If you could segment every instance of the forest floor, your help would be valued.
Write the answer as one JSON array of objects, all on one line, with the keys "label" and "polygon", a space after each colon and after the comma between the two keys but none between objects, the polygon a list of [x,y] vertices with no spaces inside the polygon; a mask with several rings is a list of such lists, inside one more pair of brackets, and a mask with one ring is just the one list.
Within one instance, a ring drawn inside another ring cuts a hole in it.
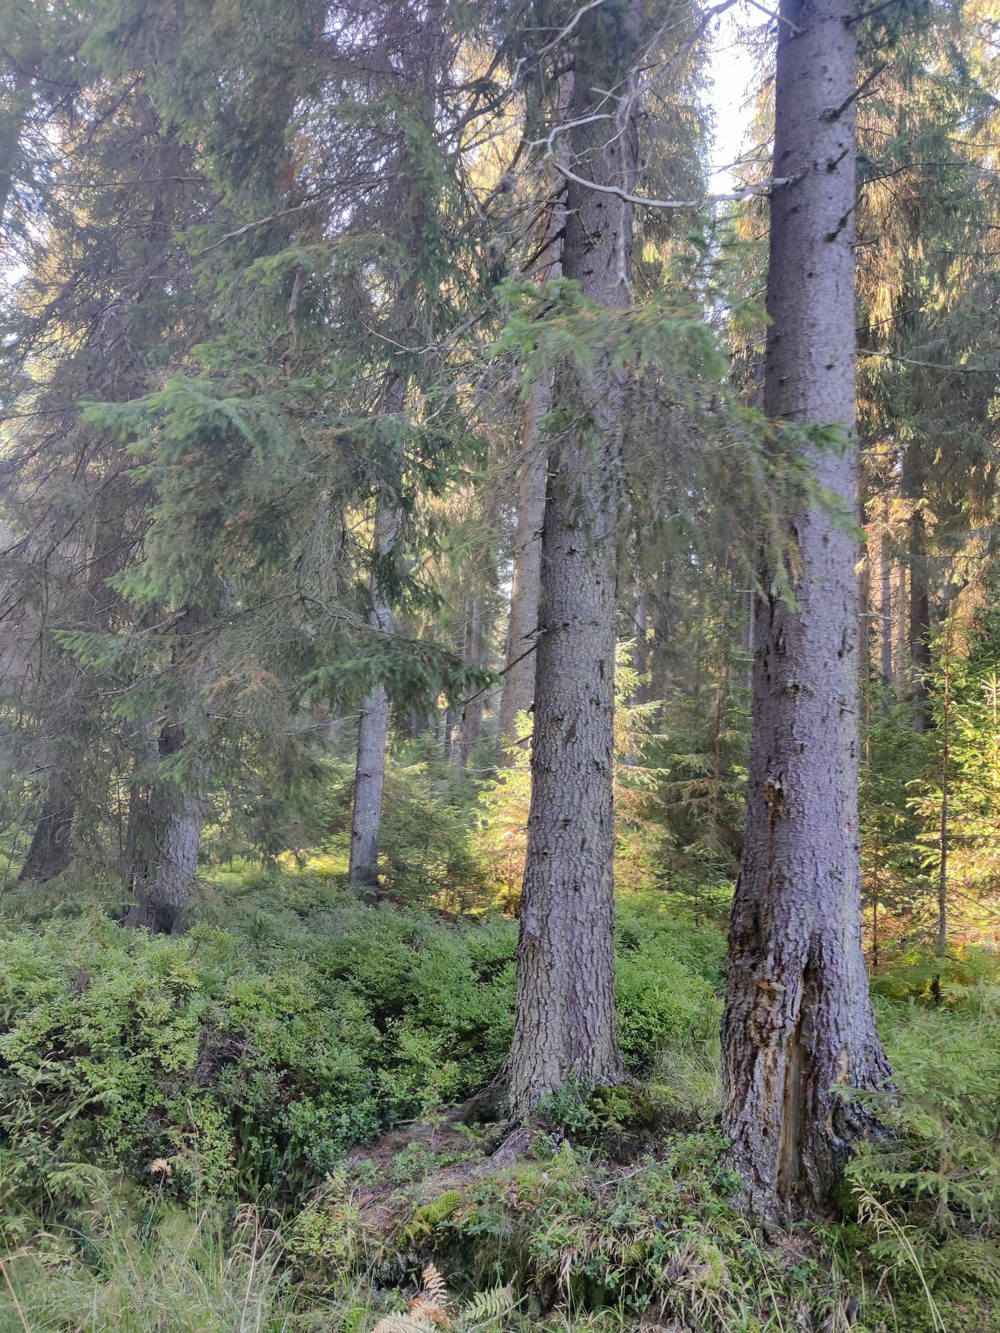
[{"label": "forest floor", "polygon": [[618,1003],[630,1085],[557,1097],[514,1144],[495,1126],[464,1126],[454,1110],[489,1080],[510,1041],[515,924],[487,913],[466,920],[425,906],[361,907],[346,893],[335,857],[265,873],[240,866],[207,874],[198,919],[185,937],[157,938],[117,927],[114,897],[98,884],[0,896],[0,1329],[201,1333],[294,1330],[417,1333],[422,1329],[718,1330],[722,1333],[857,1329],[877,1333],[1000,1331],[1000,981],[995,957],[971,953],[946,960],[935,1004],[929,967],[913,958],[874,979],[880,1023],[902,1093],[891,1134],[852,1163],[836,1220],[786,1233],[752,1227],[735,1210],[717,1131],[719,1011],[724,934],[711,920],[697,920],[666,893],[622,895],[618,936]]}]

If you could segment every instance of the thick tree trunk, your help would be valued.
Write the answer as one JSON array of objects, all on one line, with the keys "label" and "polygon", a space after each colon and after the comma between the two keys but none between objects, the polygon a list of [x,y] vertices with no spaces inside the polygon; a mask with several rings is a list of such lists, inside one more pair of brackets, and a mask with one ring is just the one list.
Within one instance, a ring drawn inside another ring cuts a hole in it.
[{"label": "thick tree trunk", "polygon": [[541,534],[545,506],[547,458],[546,442],[541,438],[541,422],[549,410],[551,391],[548,380],[538,379],[533,385],[526,404],[522,456],[518,482],[517,520],[506,661],[499,725],[501,746],[508,746],[518,740],[516,720],[519,713],[530,711],[534,698],[536,655],[535,651],[541,586]]},{"label": "thick tree trunk", "polygon": [[71,838],[76,799],[72,784],[65,772],[56,767],[50,775],[44,803],[27,853],[18,877],[20,882],[45,882],[56,877],[66,869],[70,860]]},{"label": "thick tree trunk", "polygon": [[128,847],[132,886],[137,902],[126,917],[126,924],[160,933],[173,933],[184,929],[186,911],[193,895],[202,831],[207,811],[200,761],[181,784],[172,777],[158,778],[157,767],[180,753],[186,742],[183,728],[173,723],[162,727],[157,737],[147,737],[146,753],[139,755],[141,777],[133,786],[129,818]]},{"label": "thick tree trunk", "polygon": [[[839,523],[814,504],[791,517],[801,568],[795,609],[771,596],[758,600],[756,611],[755,712],[743,857],[733,906],[723,1033],[724,1129],[752,1211],[779,1219],[823,1210],[854,1142],[872,1127],[871,1112],[833,1090],[838,1085],[867,1090],[886,1086],[890,1073],[875,1030],[861,945],[858,797],[857,549],[848,522],[854,517],[856,450],[853,441],[846,449],[814,449],[811,461],[816,479],[840,500],[846,520]],[[766,381],[766,411],[776,419],[854,428],[855,35],[852,0],[782,0],[778,44],[774,176],[793,179],[772,195]]]},{"label": "thick tree trunk", "polygon": [[[378,683],[368,693],[362,703],[359,721],[349,869],[349,884],[368,894],[378,894],[378,857],[390,712],[389,699],[384,685]],[[394,630],[394,618],[385,577],[386,567],[394,558],[401,523],[398,468],[394,467],[389,486],[377,499],[374,540],[375,566],[372,579],[372,603],[368,624],[384,634]],[[404,410],[406,391],[406,376],[397,372],[388,382],[382,405],[383,414],[399,414]]]},{"label": "thick tree trunk", "polygon": [[[614,1011],[613,732],[616,590],[625,386],[623,373],[598,353],[589,371],[568,363],[557,372],[553,396],[566,424],[552,440],[542,543],[542,591],[536,676],[531,798],[520,926],[515,1032],[508,1065],[510,1110],[515,1119],[529,1115],[543,1098],[575,1077],[590,1085],[615,1083],[623,1076]],[[635,115],[629,107],[617,134],[609,133],[607,121],[580,122],[608,103],[603,90],[622,87],[632,64],[637,4],[622,11],[593,10],[580,19],[575,32],[572,114],[577,123],[569,136],[575,174],[606,186],[632,190],[636,162]],[[631,243],[631,207],[622,198],[569,181],[563,262],[565,277],[578,281],[585,296],[614,312],[630,304],[628,265]]]}]

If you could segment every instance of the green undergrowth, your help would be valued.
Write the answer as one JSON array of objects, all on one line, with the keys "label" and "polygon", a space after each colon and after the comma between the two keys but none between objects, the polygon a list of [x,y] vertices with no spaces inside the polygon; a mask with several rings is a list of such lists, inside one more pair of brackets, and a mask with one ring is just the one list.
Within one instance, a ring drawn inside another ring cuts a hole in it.
[{"label": "green undergrowth", "polygon": [[404,1322],[424,1264],[435,1262],[449,1288],[454,1327],[788,1331],[858,1329],[865,1333],[1000,1333],[1000,991],[995,960],[986,954],[937,962],[932,975],[917,960],[876,982],[878,1015],[901,1093],[879,1109],[890,1132],[856,1156],[844,1185],[841,1216],[823,1227],[766,1234],[736,1213],[717,1127],[722,934],[692,921],[668,895],[623,898],[618,935],[618,1004],[631,1081],[625,1089],[567,1090],[543,1109],[528,1149],[503,1170],[485,1169],[497,1131],[463,1129],[443,1114],[492,1077],[510,1041],[516,926],[500,917],[461,919],[415,908],[358,906],[334,866],[317,861],[299,872],[213,872],[198,921],[186,937],[159,939],[119,928],[97,889],[64,894],[57,904],[16,891],[0,901],[0,1330],[19,1330],[369,1330],[395,1312]]},{"label": "green undergrowth", "polygon": [[[92,1162],[147,1180],[151,1161],[165,1161],[176,1196],[228,1195],[255,1199],[268,1190],[282,1203],[292,1203],[333,1168],[346,1148],[395,1124],[462,1100],[490,1081],[511,1040],[516,926],[506,919],[458,921],[411,909],[360,907],[332,876],[308,873],[245,879],[225,909],[228,928],[202,920],[184,937],[157,937],[122,929],[97,907],[31,923],[12,901],[12,917],[0,929],[0,1168],[9,1195],[29,1198],[36,1212],[68,1205]],[[652,898],[623,905],[618,985],[623,1050],[637,1076],[651,1069],[664,1043],[703,1043],[717,1025],[720,946],[714,930],[688,928]]]}]

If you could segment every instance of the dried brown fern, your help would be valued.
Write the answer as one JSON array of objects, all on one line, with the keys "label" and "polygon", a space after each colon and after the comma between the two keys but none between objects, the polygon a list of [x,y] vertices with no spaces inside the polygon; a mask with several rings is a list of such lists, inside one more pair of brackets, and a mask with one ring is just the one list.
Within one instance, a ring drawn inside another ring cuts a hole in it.
[{"label": "dried brown fern", "polygon": [[379,1321],[371,1333],[434,1333],[438,1330],[453,1330],[457,1333],[471,1333],[475,1330],[499,1323],[514,1308],[515,1302],[511,1287],[499,1287],[478,1293],[464,1309],[453,1315],[450,1309],[452,1303],[446,1282],[432,1261],[423,1269],[421,1290],[411,1301],[407,1313],[388,1316]]},{"label": "dried brown fern", "polygon": [[435,1264],[431,1262],[425,1266],[422,1275],[422,1288],[410,1303],[409,1309],[405,1315],[386,1316],[376,1326],[372,1333],[425,1333],[429,1330],[450,1328],[453,1322],[448,1312],[449,1294],[446,1282]]}]

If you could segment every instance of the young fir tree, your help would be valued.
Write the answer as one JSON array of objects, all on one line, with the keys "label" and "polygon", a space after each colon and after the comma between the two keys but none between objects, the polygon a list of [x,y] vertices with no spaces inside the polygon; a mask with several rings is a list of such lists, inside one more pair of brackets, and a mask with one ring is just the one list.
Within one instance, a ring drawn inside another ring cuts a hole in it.
[{"label": "young fir tree", "polygon": [[763,571],[755,618],[754,716],[744,848],[732,912],[723,1033],[724,1129],[751,1208],[765,1216],[784,1217],[824,1210],[851,1147],[872,1126],[870,1107],[849,1093],[883,1088],[890,1074],[875,1028],[861,946],[858,826],[858,707],[856,544],[851,528],[855,494],[854,267],[856,44],[857,8],[850,0],[782,0],[777,51],[774,158],[767,305],[771,319],[765,368],[765,408],[781,429],[824,432],[807,450],[815,478],[838,503],[839,515],[814,498],[787,515],[796,545],[795,601],[779,596],[774,571]]},{"label": "young fir tree", "polygon": [[[434,163],[441,82],[449,46],[444,25],[446,7],[440,2],[428,5],[425,12],[406,8],[399,17],[407,19],[386,28],[397,39],[396,66],[402,73],[394,90],[399,139],[391,160],[398,184],[388,191],[382,223],[388,241],[400,250],[390,321],[391,345],[403,349],[434,338],[436,330],[426,316],[435,306],[433,295],[441,281],[441,242],[436,220],[443,172]],[[390,713],[389,697],[384,681],[376,680],[360,705],[348,882],[369,895],[378,891],[378,855]],[[397,446],[392,452],[375,506],[370,624],[379,634],[393,633],[392,588],[397,581],[402,521],[403,457]],[[390,362],[381,414],[401,417],[406,407],[412,354],[402,350]]]},{"label": "young fir tree", "polygon": [[3,560],[4,586],[15,655],[32,664],[12,688],[33,737],[21,729],[46,780],[38,819],[20,873],[24,880],[48,879],[67,867],[74,823],[81,819],[91,848],[101,848],[115,814],[109,792],[122,757],[123,732],[109,701],[120,701],[122,681],[107,659],[75,652],[86,637],[120,632],[132,622],[131,610],[116,583],[140,549],[149,489],[113,431],[88,421],[79,399],[102,397],[118,403],[148,390],[185,330],[193,330],[190,273],[172,229],[206,203],[207,191],[191,166],[191,155],[175,135],[165,131],[141,82],[102,78],[98,65],[75,61],[76,74],[87,78],[46,121],[61,150],[49,166],[39,198],[46,231],[36,242],[31,273],[18,285],[4,349],[7,394],[18,403],[8,451],[13,538]]}]

